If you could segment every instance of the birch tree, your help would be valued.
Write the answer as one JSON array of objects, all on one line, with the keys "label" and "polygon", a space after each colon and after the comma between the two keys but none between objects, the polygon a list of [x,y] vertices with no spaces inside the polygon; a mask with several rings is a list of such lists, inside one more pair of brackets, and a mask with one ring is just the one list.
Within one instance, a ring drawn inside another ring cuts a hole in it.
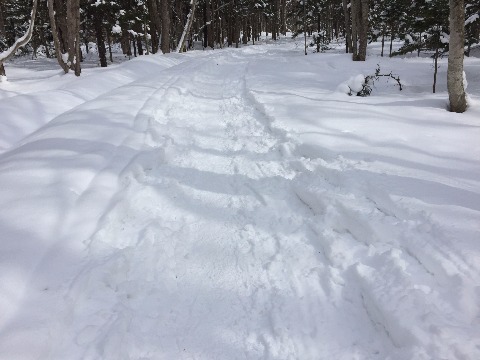
[{"label": "birch tree", "polygon": [[24,46],[31,40],[33,32],[36,14],[37,10],[38,0],[33,0],[33,7],[31,13],[30,23],[28,28],[25,34],[21,37],[16,40],[14,44],[0,54],[0,76],[6,76],[5,68],[4,67],[4,63],[15,54],[17,50]]},{"label": "birch tree", "polygon": [[184,30],[180,39],[177,47],[176,52],[180,52],[184,51],[186,39],[189,33],[190,33],[191,27],[194,21],[196,5],[197,4],[197,0],[191,0],[191,9],[187,17],[187,20],[185,25]]}]

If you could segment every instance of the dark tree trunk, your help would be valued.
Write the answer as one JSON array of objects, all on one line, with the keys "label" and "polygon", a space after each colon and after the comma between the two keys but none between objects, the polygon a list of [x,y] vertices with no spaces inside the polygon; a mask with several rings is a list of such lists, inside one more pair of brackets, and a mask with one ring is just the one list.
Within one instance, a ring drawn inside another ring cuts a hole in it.
[{"label": "dark tree trunk", "polygon": [[139,56],[143,56],[144,52],[142,41],[141,37],[137,35],[135,38],[137,49],[138,54]]},{"label": "dark tree trunk", "polygon": [[157,0],[148,0],[147,4],[148,6],[149,15],[150,31],[151,41],[152,53],[158,53],[159,40],[158,33],[161,27],[161,23],[157,5]]},{"label": "dark tree trunk", "polygon": [[215,22],[216,24],[214,10],[215,1],[212,0],[208,1],[207,14],[207,22],[211,23],[206,27],[208,28],[207,33],[207,46],[213,49],[214,49],[215,45]]},{"label": "dark tree trunk", "polygon": [[227,43],[228,47],[232,46],[233,44],[233,3],[230,3],[230,5],[227,12],[228,16],[226,20],[227,20],[227,25],[226,23],[227,29]]},{"label": "dark tree trunk", "polygon": [[[240,35],[240,22],[239,15],[238,11],[235,11],[234,14],[234,31],[235,43],[237,49],[239,47]],[[237,1],[235,0],[235,4],[237,7]]]},{"label": "dark tree trunk", "polygon": [[244,44],[244,45],[248,44],[248,32],[247,19],[245,18],[243,22],[243,27],[242,40],[242,44]]},{"label": "dark tree trunk", "polygon": [[4,11],[5,13],[4,0],[0,0],[0,37],[6,38],[5,24]]},{"label": "dark tree trunk", "polygon": [[359,3],[358,5],[359,0],[351,0],[351,9],[352,31],[352,45],[351,50],[352,56],[354,61],[356,61],[358,56],[358,42],[359,20],[359,10],[358,12]]},{"label": "dark tree trunk", "polygon": [[94,11],[93,20],[96,39],[98,51],[100,62],[101,67],[107,67],[106,51],[104,35],[103,29],[102,16],[100,12],[96,9]]},{"label": "dark tree trunk", "polygon": [[286,35],[287,30],[286,19],[286,10],[287,0],[281,0],[280,7],[280,31],[285,37]]},{"label": "dark tree trunk", "polygon": [[434,58],[434,76],[433,89],[433,93],[436,93],[437,73],[438,73],[438,65],[439,49],[438,42],[437,40],[436,46]]},{"label": "dark tree trunk", "polygon": [[203,10],[203,23],[204,21],[203,30],[203,47],[206,48],[208,47],[208,36],[209,32],[208,17],[207,13],[210,11],[208,11],[209,5],[207,0],[205,0],[202,10]]},{"label": "dark tree trunk", "polygon": [[384,55],[384,51],[385,39],[385,28],[382,29],[382,33],[381,50],[381,57],[385,56]]},{"label": "dark tree trunk", "polygon": [[161,0],[161,23],[162,28],[161,41],[161,49],[163,53],[169,53],[170,51],[170,11],[169,0]]},{"label": "dark tree trunk", "polygon": [[109,58],[111,63],[113,63],[113,55],[112,51],[111,42],[110,29],[107,27],[105,30],[108,46],[109,54]]},{"label": "dark tree trunk", "polygon": [[48,7],[51,27],[52,29],[52,35],[54,42],[56,56],[59,64],[66,74],[69,72],[69,67],[65,61],[62,55],[63,54],[59,27],[57,26],[56,19],[58,13],[55,7],[58,3],[53,1],[48,1]]},{"label": "dark tree trunk", "polygon": [[122,29],[122,37],[121,41],[123,54],[128,56],[130,57],[132,56],[132,52],[131,48],[130,39],[131,35],[130,34],[126,29]]},{"label": "dark tree trunk", "polygon": [[[352,0],[352,26],[353,58],[354,61],[366,61],[366,55],[368,35],[368,20],[369,4],[369,0]],[[358,48],[357,45],[357,40],[358,42]]]},{"label": "dark tree trunk", "polygon": [[366,54],[368,39],[368,22],[369,4],[369,0],[361,0],[360,9],[360,27],[359,38],[358,61],[366,61]]},{"label": "dark tree trunk", "polygon": [[67,13],[64,1],[60,0],[51,0],[54,4],[57,34],[58,34],[59,40],[60,49],[61,53],[68,53],[68,36]]},{"label": "dark tree trunk", "polygon": [[86,52],[88,55],[89,51],[89,39],[87,35],[87,29],[86,22],[83,22],[82,26],[82,30],[84,35],[83,38],[83,40],[85,47]]}]

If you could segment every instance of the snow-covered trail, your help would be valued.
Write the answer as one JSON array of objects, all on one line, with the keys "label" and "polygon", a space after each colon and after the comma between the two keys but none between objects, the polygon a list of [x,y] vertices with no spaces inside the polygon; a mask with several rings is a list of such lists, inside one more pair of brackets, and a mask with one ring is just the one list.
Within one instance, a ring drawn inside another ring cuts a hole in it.
[{"label": "snow-covered trail", "polygon": [[[269,120],[255,108],[246,90],[247,57],[228,52],[199,61],[187,71],[183,68],[151,94],[134,119],[146,146],[120,171],[120,183],[108,203],[94,234],[86,243],[88,261],[63,296],[68,302],[56,319],[61,325],[51,338],[61,340],[49,350],[49,356],[61,358],[68,355],[75,346],[82,357],[117,358],[121,353],[126,358],[256,358],[286,358],[334,356],[338,359],[351,357],[351,337],[338,338],[337,329],[350,327],[360,344],[371,343],[381,349],[381,341],[362,308],[349,308],[331,288],[332,276],[313,241],[314,235],[305,220],[313,214],[298,198],[290,184],[296,173],[280,152],[288,141],[285,134],[269,129]],[[102,182],[89,186],[94,189],[104,188],[119,172],[110,167],[95,177]],[[358,352],[369,358],[371,349],[359,346]],[[65,337],[65,318],[70,319],[70,336]],[[129,138],[121,147],[140,143],[139,139]],[[350,316],[364,319],[351,327]],[[107,195],[94,192],[94,198]],[[92,213],[92,220],[101,214]]]},{"label": "snow-covered trail", "polygon": [[[434,176],[430,194],[416,196],[419,205],[408,200],[413,192],[385,178],[415,175],[358,157],[359,151],[347,140],[354,135],[329,120],[355,112],[361,122],[375,111],[347,104],[356,102],[330,90],[329,77],[338,76],[335,55],[312,62],[286,46],[259,46],[239,50],[229,49],[170,59],[168,66],[148,77],[111,89],[74,106],[0,156],[0,225],[6,242],[0,257],[0,310],[0,359],[231,359],[474,359],[479,353],[478,289],[479,285],[478,248],[469,243],[478,233],[478,165],[465,159],[461,176],[454,177],[426,165],[418,177]],[[439,200],[454,205],[465,226],[461,229],[448,229],[437,217],[453,215],[452,208],[441,208]],[[343,134],[351,155],[328,142]],[[388,147],[368,156],[393,156]],[[440,209],[418,210],[431,200]],[[375,105],[392,100],[386,97],[369,101]],[[327,142],[312,144],[312,133]],[[467,132],[478,132],[478,128],[464,123]],[[320,78],[306,77],[319,67]],[[296,77],[282,83],[278,75]],[[452,245],[460,234],[465,242]],[[402,189],[405,200],[395,196]],[[341,101],[346,107],[333,107]]]}]

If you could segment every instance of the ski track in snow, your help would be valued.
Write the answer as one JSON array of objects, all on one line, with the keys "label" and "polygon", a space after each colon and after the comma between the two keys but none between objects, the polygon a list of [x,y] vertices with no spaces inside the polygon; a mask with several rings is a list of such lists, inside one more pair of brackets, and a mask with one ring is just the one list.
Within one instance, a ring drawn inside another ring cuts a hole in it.
[{"label": "ski track in snow", "polygon": [[[54,205],[61,218],[32,237],[51,244],[30,276],[34,297],[24,298],[21,291],[3,304],[27,310],[15,319],[29,319],[30,328],[17,327],[13,317],[0,331],[0,348],[13,359],[27,359],[33,352],[38,359],[454,359],[469,359],[480,354],[478,315],[478,268],[466,254],[452,250],[437,221],[396,201],[362,173],[365,165],[319,149],[317,158],[304,157],[301,139],[280,123],[269,98],[262,93],[253,59],[277,57],[282,62],[282,51],[260,48],[218,51],[174,65],[146,80],[131,83],[90,100],[61,115],[0,158],[1,184],[5,188],[33,163],[27,154],[40,151],[50,152],[51,165],[61,161],[69,170],[53,182],[55,186],[69,186],[71,196]],[[42,179],[41,171],[24,182],[34,187],[34,196],[41,197],[53,179]],[[277,91],[279,96],[319,97],[328,95]],[[75,154],[70,154],[71,145],[81,155],[76,166],[68,168]],[[54,140],[58,149],[42,148],[43,139]],[[65,128],[70,129],[71,139],[55,139]],[[76,240],[78,254],[72,254],[66,243]],[[30,338],[31,347],[21,349],[24,338]],[[16,213],[3,217],[14,224]],[[335,62],[327,62],[324,66],[335,70]],[[39,253],[33,252],[28,259],[34,261]],[[87,129],[98,125],[96,135]],[[451,300],[452,290],[459,297]]]}]

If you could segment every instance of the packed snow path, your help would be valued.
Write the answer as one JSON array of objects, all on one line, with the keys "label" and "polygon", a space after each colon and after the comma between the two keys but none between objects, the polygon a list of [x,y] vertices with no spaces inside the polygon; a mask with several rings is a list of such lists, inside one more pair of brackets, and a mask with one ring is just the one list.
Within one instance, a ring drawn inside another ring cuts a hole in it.
[{"label": "packed snow path", "polygon": [[[453,246],[459,234],[475,240],[480,210],[478,164],[466,161],[462,180],[437,172],[437,187],[427,195],[436,205],[439,192],[461,213],[465,227],[451,235],[436,217],[414,208],[414,204],[393,200],[387,185],[401,189],[401,170],[385,168],[351,156],[350,160],[321,145],[314,146],[287,122],[288,115],[302,119],[302,112],[323,101],[313,116],[327,117],[347,109],[329,108],[341,95],[313,88],[306,78],[288,82],[288,90],[275,76],[275,67],[292,60],[290,49],[259,47],[171,57],[168,66],[144,79],[121,86],[92,98],[65,112],[3,154],[0,160],[0,191],[4,201],[0,221],[5,239],[19,239],[3,245],[1,284],[4,319],[0,324],[0,359],[21,359],[455,359],[473,359],[480,354],[478,245],[467,242]],[[335,71],[335,62],[325,61],[322,66]],[[387,178],[387,171],[397,172],[396,182]],[[284,65],[284,72],[298,65]],[[468,131],[479,132],[473,125]]]}]

